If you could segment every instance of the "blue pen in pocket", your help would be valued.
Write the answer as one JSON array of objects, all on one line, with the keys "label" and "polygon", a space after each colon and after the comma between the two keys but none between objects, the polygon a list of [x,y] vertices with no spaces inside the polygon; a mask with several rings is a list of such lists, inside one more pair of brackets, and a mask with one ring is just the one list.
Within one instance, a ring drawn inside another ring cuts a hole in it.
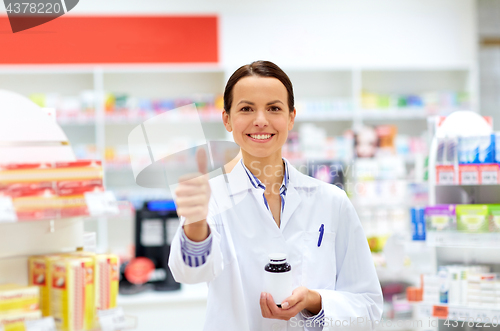
[{"label": "blue pen in pocket", "polygon": [[320,229],[319,227],[319,232],[320,232],[317,246],[320,247],[320,246],[322,242],[324,231],[324,224],[321,224]]}]

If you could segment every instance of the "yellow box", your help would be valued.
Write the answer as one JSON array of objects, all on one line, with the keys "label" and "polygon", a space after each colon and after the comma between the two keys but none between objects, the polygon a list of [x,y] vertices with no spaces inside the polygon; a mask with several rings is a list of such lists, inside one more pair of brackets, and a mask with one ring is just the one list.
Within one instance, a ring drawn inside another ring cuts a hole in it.
[{"label": "yellow box", "polygon": [[35,310],[39,309],[39,303],[40,299],[39,292],[39,288],[35,286],[23,286],[16,284],[4,284],[0,286],[0,313],[15,310]]},{"label": "yellow box", "polygon": [[68,253],[67,256],[78,256],[93,257],[95,264],[95,274],[94,281],[95,289],[96,309],[103,310],[115,308],[117,300],[119,288],[119,256],[112,254],[96,254],[91,252],[77,251],[76,252]]},{"label": "yellow box", "polygon": [[82,257],[75,256],[66,258],[54,262],[51,266],[52,280],[52,285],[50,289],[51,301],[50,311],[55,321],[57,329],[63,331],[71,331],[90,330],[94,328],[95,320],[94,265],[94,258],[82,256]]},{"label": "yellow box", "polygon": [[62,258],[60,255],[42,255],[40,256],[31,256],[28,261],[29,267],[29,285],[38,286],[40,291],[40,309],[44,317],[50,316],[50,286],[52,283],[52,275],[49,271],[52,263]]},{"label": "yellow box", "polygon": [[96,290],[96,308],[102,310],[110,309],[116,307],[119,285],[119,257],[112,254],[99,254],[95,256],[96,284],[95,282]]},{"label": "yellow box", "polygon": [[39,319],[43,316],[40,310],[35,310],[33,311],[17,311],[3,314],[0,314],[0,326],[2,326],[4,331],[25,331],[25,326],[24,322]]}]

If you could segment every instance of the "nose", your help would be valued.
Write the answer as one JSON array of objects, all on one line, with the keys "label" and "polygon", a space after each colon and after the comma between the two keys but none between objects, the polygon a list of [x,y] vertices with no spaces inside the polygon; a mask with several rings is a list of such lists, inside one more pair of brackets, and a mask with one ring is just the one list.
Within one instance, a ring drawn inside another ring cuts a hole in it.
[{"label": "nose", "polygon": [[267,112],[264,110],[258,110],[256,113],[256,115],[254,121],[254,125],[260,127],[265,127],[268,125],[268,121],[267,116],[266,118]]}]

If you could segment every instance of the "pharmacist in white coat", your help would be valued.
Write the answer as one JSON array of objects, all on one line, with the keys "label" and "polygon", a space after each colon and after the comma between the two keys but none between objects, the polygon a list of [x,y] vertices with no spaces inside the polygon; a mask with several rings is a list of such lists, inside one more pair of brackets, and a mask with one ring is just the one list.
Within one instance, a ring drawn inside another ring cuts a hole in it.
[{"label": "pharmacist in white coat", "polygon": [[[192,176],[180,183],[176,190],[177,213],[181,216],[181,224],[171,246],[169,265],[175,280],[187,284],[207,282],[209,288],[205,330],[215,331],[224,330],[260,331],[295,330],[372,329],[381,318],[383,301],[381,290],[365,235],[353,206],[343,190],[300,173],[281,155],[281,150],[294,123],[295,111],[292,85],[286,74],[272,62],[258,61],[238,69],[230,78],[225,88],[223,120],[226,129],[233,133],[234,140],[241,148],[242,158],[227,176],[227,183],[223,175],[209,180],[204,176]],[[264,288],[265,265],[269,262],[269,253],[285,253],[292,269],[293,291],[278,307]],[[200,151],[198,158],[200,172],[205,173],[207,157]]]}]

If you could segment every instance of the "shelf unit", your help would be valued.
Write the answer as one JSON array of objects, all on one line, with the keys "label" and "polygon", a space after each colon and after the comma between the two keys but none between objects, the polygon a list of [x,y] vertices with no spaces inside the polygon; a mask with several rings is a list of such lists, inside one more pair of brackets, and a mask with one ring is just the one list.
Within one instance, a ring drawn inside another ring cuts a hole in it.
[{"label": "shelf unit", "polygon": [[[476,263],[493,265],[497,273],[500,267],[500,247],[498,243],[499,235],[492,233],[479,233],[477,234],[452,232],[430,232],[426,234],[427,246],[433,248],[435,252],[435,258],[432,262],[437,272],[437,266],[460,262],[466,264]],[[467,132],[472,135],[485,133],[474,127],[477,123],[470,122],[459,123],[454,121],[454,132],[448,132],[444,129],[438,129],[431,143],[429,158],[429,205],[446,204],[479,204],[500,203],[500,185],[437,185],[436,175],[437,137],[454,136],[456,132]],[[495,317],[500,319],[500,308],[485,306],[459,306],[440,304],[431,304],[423,302],[417,305],[420,317],[437,318],[462,321],[467,317],[473,317],[476,322],[482,319]],[[434,330],[444,328],[441,322]]]}]

